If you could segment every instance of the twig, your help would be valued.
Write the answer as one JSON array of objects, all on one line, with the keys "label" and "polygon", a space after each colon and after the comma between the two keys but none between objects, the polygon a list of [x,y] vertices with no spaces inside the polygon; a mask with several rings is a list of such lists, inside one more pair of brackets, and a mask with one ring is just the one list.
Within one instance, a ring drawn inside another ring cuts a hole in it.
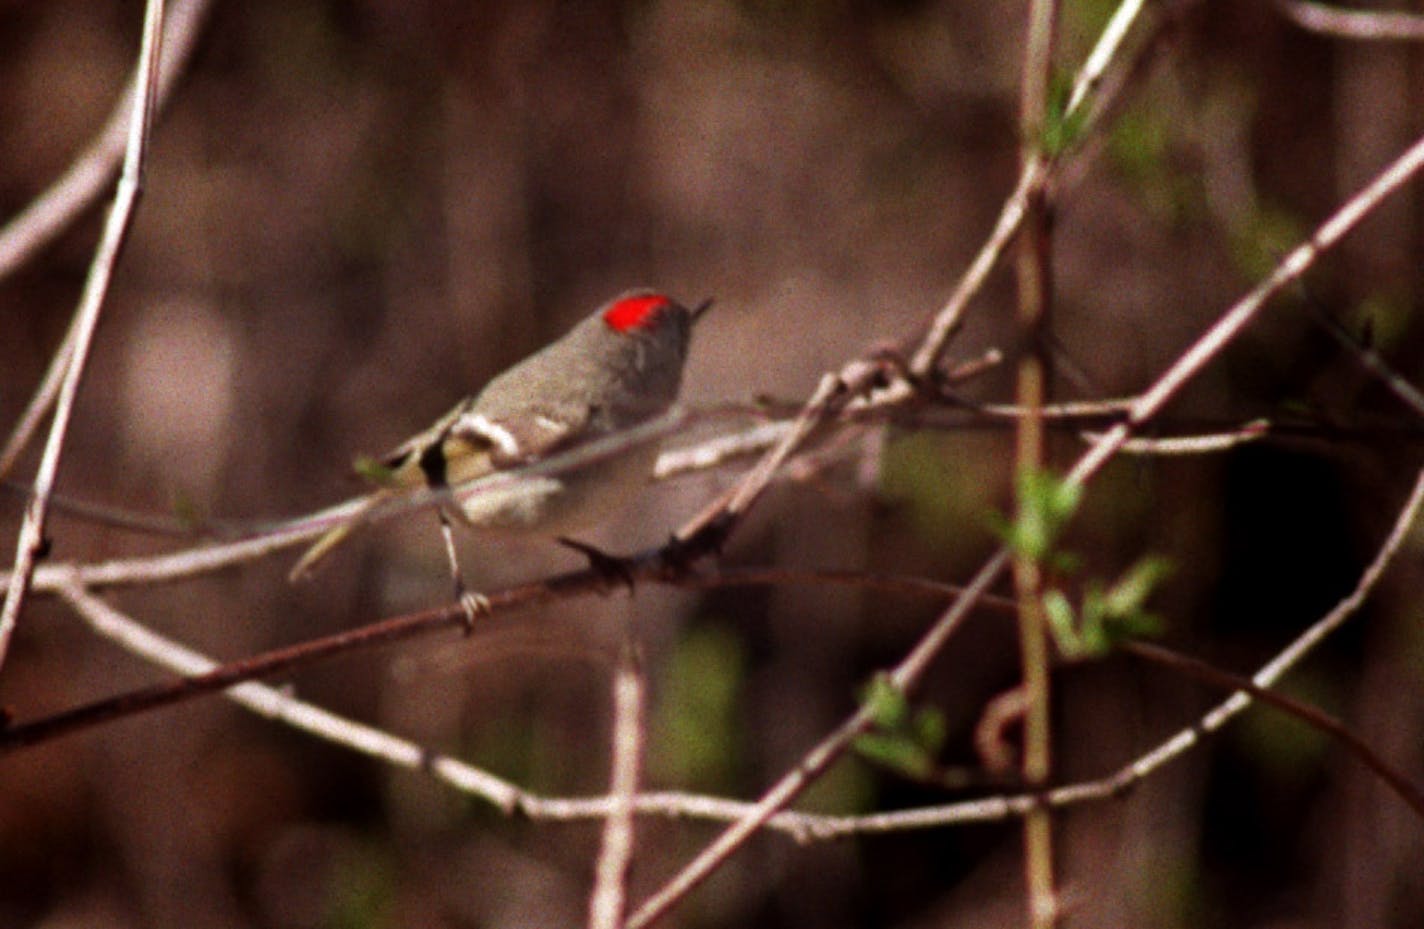
[{"label": "twig", "polygon": [[[135,88],[148,88],[149,82],[137,70],[98,135],[58,180],[0,229],[0,280],[14,272],[66,229],[104,194],[126,155],[132,117]],[[161,55],[157,68],[157,84],[152,95],[151,110],[156,113],[165,107],[188,63],[211,7],[213,0],[175,0],[166,12]]]},{"label": "twig", "polygon": [[441,627],[460,628],[464,623],[464,611],[458,604],[399,617],[355,630],[217,666],[168,683],[153,685],[82,705],[29,722],[16,723],[0,730],[0,755],[123,718],[225,690],[250,681],[271,676],[353,650],[401,641]]},{"label": "twig", "polygon": [[[263,717],[279,721],[307,733],[406,769],[425,770],[459,790],[479,797],[507,811],[517,807],[520,789],[496,776],[361,723],[340,716],[300,700],[284,689],[250,681],[236,684],[225,691],[228,698]],[[217,662],[181,644],[150,631],[72,580],[60,587],[60,595],[99,634],[119,643],[125,650],[172,671],[192,677],[211,674],[222,669]]]},{"label": "twig", "polygon": [[645,738],[645,680],[632,617],[625,618],[626,628],[613,683],[612,757],[609,796],[610,808],[604,823],[601,848],[595,869],[595,881],[590,901],[589,929],[617,929],[622,925],[627,905],[627,882],[635,846],[635,799],[639,789]]},{"label": "twig", "polygon": [[[93,525],[124,530],[145,535],[189,540],[212,537],[232,537],[243,534],[246,527],[196,516],[192,518],[104,504],[56,493],[50,496],[50,509],[52,513],[66,515]],[[0,479],[0,494],[9,494],[22,499],[28,498],[33,488],[18,482]]]},{"label": "twig", "polygon": [[736,484],[674,533],[674,540],[681,545],[692,545],[695,554],[702,543],[718,548],[740,520],[765,491],[784,462],[834,413],[873,388],[885,375],[885,365],[871,361],[856,360],[847,364],[838,372],[824,375],[817,389],[783,435]]},{"label": "twig", "polygon": [[[0,280],[21,267],[83,214],[106,190],[127,151],[135,88],[140,85],[137,72],[94,142],[54,184],[0,230]],[[152,103],[160,111],[170,98],[180,75],[184,72],[211,5],[211,0],[177,0],[167,12],[157,73],[157,87]],[[32,397],[0,452],[0,478],[7,475],[38,429],[56,399],[77,336],[79,320],[76,316]]]},{"label": "twig", "polygon": [[[405,769],[421,770],[453,788],[486,801],[508,814],[516,812],[531,819],[550,821],[582,821],[607,817],[615,804],[612,797],[566,798],[535,795],[480,768],[297,699],[289,688],[269,686],[248,679],[223,691],[228,698],[263,717],[284,723],[319,738]],[[123,649],[165,669],[191,677],[219,673],[224,666],[188,647],[149,630],[71,579],[59,587],[59,595],[100,635],[119,644]],[[866,574],[849,571],[801,571],[785,568],[763,569],[749,568],[692,577],[685,582],[696,587],[772,583],[855,583],[858,576],[869,587],[907,594],[938,597],[958,595],[959,589],[927,579]],[[752,807],[748,803],[679,792],[638,793],[633,802],[638,814],[720,821],[733,821]],[[853,818],[787,813],[775,816],[767,825],[804,842],[818,836],[829,838],[855,831]],[[1012,601],[990,599],[990,605],[1012,611]],[[113,702],[132,705],[126,694]]]},{"label": "twig", "polygon": [[1234,305],[1212,326],[1145,392],[1131,405],[1126,419],[1111,429],[1081,458],[1070,472],[1068,479],[1080,483],[1092,476],[1119,451],[1132,432],[1153,417],[1260,313],[1270,299],[1302,276],[1324,252],[1335,245],[1378,205],[1399,189],[1424,167],[1424,137],[1421,137],[1392,163],[1318,227],[1310,239],[1290,251],[1265,279]]},{"label": "twig", "polygon": [[[279,520],[230,519],[197,516],[191,518],[109,505],[54,493],[49,509],[88,522],[147,535],[196,540],[224,540],[239,546],[227,561],[219,547],[200,548],[210,571],[314,537],[348,515],[359,501],[354,499],[306,515]],[[1190,434],[1127,440],[1120,454],[1165,456],[1213,453],[1270,437],[1326,440],[1334,442],[1385,440],[1392,442],[1424,442],[1424,426],[1373,427],[1255,419],[1242,424],[1198,418],[1171,419],[1157,416],[1157,434],[1182,429]],[[1007,429],[1028,412],[1015,404],[971,403],[956,399],[931,405],[921,402],[909,407],[887,403],[841,411],[841,423],[863,427],[872,424],[936,430]],[[697,471],[716,468],[733,459],[762,452],[783,438],[793,425],[790,419],[757,424],[660,453],[653,472],[653,480],[667,480]],[[54,578],[76,568],[90,587],[178,578],[190,572],[175,566],[161,578],[151,578],[152,559],[79,565],[61,562],[37,569],[31,590],[51,590]],[[1113,421],[1128,409],[1131,400],[1075,401],[1045,404],[1040,412],[1047,428],[1075,431],[1086,445],[1100,440],[1101,430],[1082,430],[1074,420]],[[366,515],[384,518],[443,501],[443,492],[437,491],[426,497],[416,496]],[[33,489],[26,484],[0,480],[0,492],[26,499]],[[789,476],[794,480],[817,472],[829,462],[812,460]],[[830,447],[810,454],[841,456],[843,449]],[[182,561],[184,553],[174,551],[158,557]],[[138,574],[134,581],[121,577],[128,568]],[[688,414],[694,420],[708,411],[691,410]],[[0,587],[8,582],[8,572],[0,571]],[[260,536],[277,535],[263,542]]]},{"label": "twig", "polygon": [[1338,740],[1389,787],[1424,821],[1424,790],[1387,762],[1366,743],[1335,718],[1315,707],[1275,691],[1255,685],[1251,680],[1226,671],[1198,658],[1168,649],[1153,643],[1129,642],[1121,645],[1122,649],[1130,654],[1159,666],[1169,668],[1193,677],[1219,689],[1246,693],[1254,700],[1275,708]]},{"label": "twig", "polygon": [[1082,104],[1098,89],[1109,66],[1118,56],[1121,46],[1132,26],[1143,10],[1146,0],[1126,0],[1118,5],[1097,42],[1077,74],[1065,110],[1065,116],[1076,117]]},{"label": "twig", "polygon": [[840,373],[825,376],[818,388],[781,441],[768,452],[737,486],[726,507],[727,514],[735,519],[744,515],[759,497],[786,458],[837,408],[868,389],[882,372],[881,367],[871,362],[855,361],[844,367]]},{"label": "twig", "polygon": [[[1039,411],[1046,401],[1050,374],[1049,342],[1053,301],[1052,222],[1048,172],[1036,170],[1036,163],[1053,157],[1046,147],[1050,116],[1048,106],[1059,8],[1056,0],[1034,0],[1030,5],[1020,100],[1021,174],[1043,178],[1027,192],[1024,228],[1018,241],[1016,322],[1020,340],[1026,348],[1016,366],[1015,400],[1026,414],[1015,421],[1015,474],[1020,476],[1041,471],[1046,466],[1045,427]],[[1046,620],[1042,606],[1043,568],[1034,554],[1020,551],[1013,556],[1013,569],[1023,694],[1024,746],[1021,777],[1030,790],[1042,789],[1052,775],[1052,737],[1050,707],[1050,655]],[[1058,923],[1051,810],[1042,808],[1031,811],[1023,820],[1025,885],[1030,925],[1037,929],[1054,929]],[[1021,518],[1032,503],[1020,498],[1017,502]]]},{"label": "twig", "polygon": [[684,473],[712,468],[732,459],[762,452],[783,440],[794,424],[788,420],[777,420],[770,422],[757,424],[748,429],[728,435],[715,437],[693,446],[665,451],[659,457],[654,470],[654,477],[661,480]]},{"label": "twig", "polygon": [[1335,341],[1349,352],[1361,366],[1374,375],[1402,402],[1412,410],[1416,416],[1424,417],[1424,394],[1407,379],[1384,360],[1376,350],[1363,344],[1338,321],[1311,302],[1312,315]]},{"label": "twig", "polygon": [[[422,771],[453,788],[486,801],[505,812],[538,821],[577,822],[607,818],[614,804],[608,796],[568,798],[539,796],[472,765],[362,723],[338,715],[296,698],[289,689],[249,681],[229,688],[224,695],[251,712],[406,770]],[[67,584],[60,594],[99,634],[114,641],[133,654],[178,673],[201,676],[220,667],[209,658],[149,630],[78,585]],[[634,807],[639,814],[673,818],[732,821],[747,813],[752,804],[732,800],[673,791],[637,794]],[[802,842],[832,839],[858,832],[893,831],[896,827],[876,817],[827,816],[802,813],[781,813],[767,825]],[[973,804],[974,809],[959,812],[963,822],[1006,818],[1002,802]]]},{"label": "twig", "polygon": [[926,377],[933,371],[948,344],[961,326],[970,302],[982,289],[990,273],[999,262],[1011,241],[1018,232],[1024,218],[1029,192],[1042,183],[1045,167],[1039,162],[1033,174],[1021,173],[1014,189],[1008,196],[992,231],[959,281],[944,307],[937,313],[926,336],[921,342],[910,362],[910,370],[916,377]]},{"label": "twig", "polygon": [[1357,40],[1398,40],[1415,41],[1424,40],[1424,16],[1406,12],[1349,10],[1330,5],[1304,0],[1278,0],[1277,6],[1286,18],[1303,29],[1338,38]]},{"label": "twig", "polygon": [[155,92],[157,55],[161,46],[164,0],[150,0],[146,8],[144,29],[135,84],[142,92],[137,98],[129,125],[128,141],[119,184],[77,309],[74,327],[77,333],[57,399],[53,420],[35,482],[35,490],[20,528],[16,555],[0,617],[0,666],[4,661],[38,556],[46,549],[44,533],[48,506],[67,431],[105,297],[142,187],[142,176]]},{"label": "twig", "polygon": [[[910,362],[910,371],[915,377],[925,378],[933,371],[949,342],[960,327],[969,302],[980,290],[1022,225],[1032,192],[1043,185],[1051,167],[1048,159],[1036,158],[1029,161],[1021,169],[1015,188],[1007,198],[989,238],[983,244],[943,308],[936,315]],[[1119,6],[1076,76],[1070,104],[1061,118],[1064,122],[1081,123],[1085,128],[1091,121],[1081,108],[1095,102],[1107,66],[1117,55],[1128,30],[1143,8],[1142,0],[1125,0]]]},{"label": "twig", "polygon": [[[1130,407],[1131,399],[1111,399],[1092,401],[1073,401],[1046,403],[1035,412],[1044,419],[1063,420],[1109,417],[1123,415]],[[973,411],[993,416],[1014,419],[1030,414],[1028,410],[1017,404],[982,403],[969,405]]]},{"label": "twig", "polygon": [[[720,566],[713,572],[692,575],[676,582],[681,586],[692,588],[739,586],[837,585],[910,596],[952,599],[965,595],[965,587],[922,577],[851,570],[782,567]],[[1015,600],[986,593],[980,599],[980,605],[1008,614],[1016,609]]]},{"label": "twig", "polygon": [[[1264,419],[1255,419],[1234,430],[1207,435],[1179,436],[1168,438],[1132,438],[1123,443],[1119,454],[1149,456],[1179,456],[1220,453],[1263,438],[1271,433],[1271,423]],[[1091,444],[1101,440],[1104,434],[1085,430],[1081,435],[1084,441]]]}]

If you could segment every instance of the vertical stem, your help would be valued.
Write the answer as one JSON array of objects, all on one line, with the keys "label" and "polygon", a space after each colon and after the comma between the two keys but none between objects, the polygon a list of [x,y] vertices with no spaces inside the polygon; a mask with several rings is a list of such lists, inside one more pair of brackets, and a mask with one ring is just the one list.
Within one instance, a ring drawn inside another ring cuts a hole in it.
[{"label": "vertical stem", "polygon": [[[1042,408],[1046,398],[1050,364],[1046,348],[1052,301],[1051,212],[1045,183],[1029,189],[1024,226],[1019,241],[1016,267],[1018,286],[1017,323],[1022,354],[1017,366],[1016,400],[1024,412],[1016,429],[1016,472],[1020,475],[1043,469],[1046,459]],[[1014,581],[1018,606],[1020,647],[1025,701],[1023,779],[1030,790],[1047,784],[1051,771],[1049,651],[1041,600],[1043,578],[1041,564],[1022,553],[1014,560]],[[1032,0],[1021,99],[1021,172],[1030,177],[1040,159],[1048,109],[1057,8],[1056,0]],[[1051,814],[1045,807],[1031,811],[1024,821],[1025,866],[1031,925],[1037,929],[1050,929],[1057,924]],[[1026,501],[1019,500],[1020,514]]]},{"label": "vertical stem", "polygon": [[589,929],[616,929],[624,925],[627,907],[627,883],[635,846],[634,802],[640,783],[645,734],[644,697],[644,677],[633,620],[628,616],[613,683],[612,767],[610,781],[610,809],[604,824],[601,849],[595,871],[595,881],[590,900]]}]

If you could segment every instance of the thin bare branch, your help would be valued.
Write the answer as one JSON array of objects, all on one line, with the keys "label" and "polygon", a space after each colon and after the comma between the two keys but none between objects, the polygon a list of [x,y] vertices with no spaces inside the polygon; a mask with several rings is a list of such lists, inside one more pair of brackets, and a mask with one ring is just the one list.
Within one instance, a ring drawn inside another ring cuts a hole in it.
[{"label": "thin bare branch", "polygon": [[[1008,196],[992,231],[944,306],[935,316],[910,361],[910,372],[917,377],[926,377],[933,371],[949,342],[960,327],[970,302],[982,289],[988,277],[1019,230],[1026,215],[1030,198],[1047,180],[1052,166],[1044,157],[1033,157],[1023,164],[1013,191]],[[1108,66],[1119,55],[1123,40],[1144,7],[1140,0],[1124,0],[1117,9],[1075,78],[1070,104],[1061,118],[1066,123],[1080,123],[1086,127],[1092,120],[1085,115],[1084,107],[1093,104]]]},{"label": "thin bare branch", "polygon": [[1424,15],[1400,11],[1376,11],[1352,10],[1307,0],[1278,0],[1277,6],[1288,20],[1306,30],[1337,38],[1370,41],[1389,40],[1424,41]]},{"label": "thin bare branch", "polygon": [[[521,792],[513,785],[489,773],[361,723],[337,715],[296,698],[289,690],[250,681],[234,685],[225,691],[228,698],[259,715],[402,768],[428,771],[435,777],[464,792],[477,796],[500,808],[511,811],[516,806]],[[100,635],[115,641],[125,650],[161,667],[190,677],[211,674],[221,667],[217,662],[177,642],[154,633],[71,580],[60,588],[60,596]]]},{"label": "thin bare branch", "polygon": [[[1045,419],[1062,420],[1118,416],[1126,413],[1132,403],[1132,399],[1110,399],[1094,401],[1069,401],[1044,404],[1036,413]],[[971,409],[987,415],[1016,419],[1029,413],[1022,406],[1015,404],[984,403],[971,405]]]},{"label": "thin bare branch", "polygon": [[1154,643],[1128,642],[1121,646],[1123,650],[1144,660],[1195,678],[1221,690],[1246,692],[1254,701],[1276,708],[1339,741],[1405,802],[1424,821],[1424,791],[1382,757],[1338,720],[1314,706],[1269,689],[1258,686],[1248,679],[1224,670],[1198,658],[1165,648]]},{"label": "thin bare branch", "polygon": [[718,545],[765,491],[783,464],[824,422],[854,399],[865,396],[885,375],[884,365],[872,361],[856,360],[845,365],[839,372],[826,374],[811,397],[785,433],[732,488],[677,530],[673,537],[683,543],[694,542],[708,533],[712,533],[711,544]]},{"label": "thin bare branch", "polygon": [[[62,233],[106,192],[126,153],[133,108],[134,88],[141,85],[137,71],[95,141],[80,155],[61,178],[0,230],[0,280],[14,272]],[[154,111],[164,108],[186,67],[213,0],[176,0],[166,15],[156,81],[150,104]],[[56,399],[78,334],[80,320],[77,315],[56,351],[40,383],[0,452],[0,479],[9,473],[23,450],[27,448]]]},{"label": "thin bare branch", "polygon": [[[225,696],[260,716],[286,724],[316,737],[404,769],[421,770],[450,787],[483,800],[506,812],[544,821],[587,821],[609,817],[616,802],[614,797],[563,798],[535,795],[482,769],[298,699],[288,687],[275,687],[248,680],[226,688]],[[148,629],[72,580],[59,587],[59,594],[95,632],[142,659],[179,674],[192,677],[219,673],[224,666],[188,647]],[[691,578],[693,586],[775,583],[863,583],[872,588],[936,598],[957,595],[958,588],[921,578],[862,575],[847,571],[803,571],[776,569],[742,569]],[[748,803],[680,792],[639,793],[633,800],[638,814],[732,822],[752,808]],[[768,825],[801,841],[847,834],[855,830],[852,818],[790,813],[776,815]],[[1013,602],[1000,600],[990,604],[1011,611]]]},{"label": "thin bare branch", "polygon": [[135,84],[140,93],[130,121],[124,164],[118,187],[76,313],[74,327],[77,333],[57,399],[53,421],[35,481],[35,490],[20,527],[15,560],[9,579],[5,601],[0,611],[0,662],[2,666],[26,595],[36,560],[46,548],[44,531],[49,503],[71,417],[102,308],[142,187],[142,178],[155,85],[157,60],[161,45],[164,10],[163,0],[148,0]]},{"label": "thin bare branch", "polygon": [[0,478],[4,478],[11,470],[38,431],[41,424],[54,403],[69,365],[74,340],[77,335],[80,319],[76,314],[64,339],[52,358],[44,376],[0,453]]},{"label": "thin bare branch", "polygon": [[[295,697],[290,689],[250,681],[227,688],[224,695],[251,712],[400,768],[424,772],[452,788],[481,799],[504,811],[542,822],[577,822],[606,819],[616,803],[613,797],[545,797],[530,793],[484,770],[370,726],[330,712]],[[219,669],[218,663],[177,642],[154,633],[75,583],[65,585],[59,593],[98,634],[114,641],[129,652],[175,672],[191,676],[207,674]],[[640,815],[727,822],[743,816],[752,808],[750,803],[672,791],[638,794],[634,801]],[[872,818],[785,813],[774,816],[767,826],[801,841],[832,839],[862,831],[892,831],[897,827]],[[994,819],[1007,818],[1002,801],[991,804],[975,804],[980,815]],[[972,811],[962,821],[975,821]]]},{"label": "thin bare branch", "polygon": [[1274,296],[1300,278],[1324,252],[1334,246],[1365,217],[1424,168],[1424,137],[1421,137],[1322,224],[1308,240],[1290,251],[1261,282],[1231,308],[1205,333],[1145,392],[1132,404],[1126,420],[1107,432],[1077,463],[1068,476],[1070,480],[1081,483],[1093,475],[1113,456],[1118,453],[1133,431],[1154,416],[1193,378],[1252,322]]},{"label": "thin bare branch", "polygon": [[[185,70],[212,5],[212,0],[174,0],[164,17],[161,57],[156,67],[157,83],[148,82],[138,69],[95,139],[54,184],[0,229],[0,280],[14,272],[57,237],[104,195],[125,157],[132,120],[135,87],[153,87],[149,111],[156,113],[166,105]],[[7,469],[0,464],[0,475]]]},{"label": "thin bare branch", "polygon": [[1361,366],[1374,375],[1402,402],[1412,410],[1416,416],[1424,417],[1424,393],[1390,365],[1377,351],[1361,342],[1334,318],[1315,306],[1314,317],[1334,340],[1351,354]]},{"label": "thin bare branch", "polygon": [[[385,645],[455,627],[464,628],[464,614],[458,603],[383,620],[367,626],[263,653],[222,665],[212,665],[195,672],[183,665],[159,663],[191,676],[102,699],[49,716],[0,728],[0,754],[65,736],[96,725],[179,703],[250,681],[299,668],[348,652]],[[666,564],[664,550],[657,549],[629,559],[630,576],[638,581],[663,583],[695,589],[725,586],[800,583],[850,585],[913,596],[957,596],[962,589],[926,579],[839,570],[801,570],[789,568],[748,568],[694,574]],[[491,616],[507,613],[603,591],[607,579],[591,568],[487,594]],[[87,590],[81,570],[73,569],[54,578],[52,589],[74,602],[74,590]],[[983,597],[984,606],[1009,612],[1014,604],[1004,598]]]},{"label": "thin bare branch", "polygon": [[793,427],[791,420],[776,420],[770,422],[757,424],[745,430],[707,440],[696,445],[667,451],[660,455],[654,469],[655,479],[664,479],[688,472],[710,469],[730,460],[762,452],[783,440]]},{"label": "thin bare branch", "polygon": [[[1266,419],[1257,419],[1247,423],[1235,430],[1207,435],[1183,436],[1156,439],[1144,438],[1130,438],[1120,447],[1120,454],[1131,455],[1167,457],[1220,453],[1263,438],[1271,432],[1271,423]],[[1081,435],[1085,442],[1091,444],[1102,440],[1103,433],[1084,431]]]},{"label": "thin bare branch", "polygon": [[1097,91],[1109,66],[1118,59],[1122,44],[1131,28],[1141,14],[1145,4],[1143,0],[1124,0],[1114,11],[1097,42],[1075,77],[1065,110],[1067,116],[1076,116],[1085,100]]},{"label": "thin bare branch", "polygon": [[[1177,759],[1250,707],[1254,699],[1250,693],[1240,690],[1201,717],[1198,722],[1184,728],[1105,778],[1055,788],[1041,794],[1029,793],[994,797],[898,812],[846,818],[835,822],[802,823],[808,830],[807,838],[830,838],[847,835],[942,827],[967,823],[997,821],[1022,816],[1041,804],[1059,808],[1117,797]],[[1354,590],[1268,662],[1250,679],[1254,688],[1265,689],[1274,685],[1327,638],[1357,614],[1399,552],[1424,507],[1424,471],[1420,472],[1408,497],[1371,563],[1362,573]]]},{"label": "thin bare branch", "polygon": [[644,752],[645,726],[645,678],[631,615],[626,621],[625,636],[613,682],[612,760],[609,795],[610,808],[604,823],[600,853],[595,868],[595,881],[590,900],[589,929],[618,929],[623,923],[627,905],[627,882],[635,848],[635,812]]},{"label": "thin bare branch", "polygon": [[1030,171],[1021,172],[1015,187],[1006,200],[992,231],[959,281],[945,305],[935,316],[926,335],[921,341],[910,361],[910,371],[918,377],[926,377],[933,371],[948,344],[963,324],[963,318],[971,301],[983,288],[991,272],[998,264],[1022,224],[1030,192],[1043,183],[1047,167],[1035,160]]}]

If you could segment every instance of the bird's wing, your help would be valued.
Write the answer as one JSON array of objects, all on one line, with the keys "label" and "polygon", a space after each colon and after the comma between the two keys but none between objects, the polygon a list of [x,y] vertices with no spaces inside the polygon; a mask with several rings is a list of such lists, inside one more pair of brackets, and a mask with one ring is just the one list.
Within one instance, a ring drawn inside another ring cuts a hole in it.
[{"label": "bird's wing", "polygon": [[404,441],[381,457],[379,462],[391,472],[391,484],[398,486],[441,485],[447,482],[447,473],[451,462],[468,460],[489,448],[490,440],[463,434],[456,436],[456,427],[468,412],[471,402],[468,398],[462,401],[428,428]]},{"label": "bird's wing", "polygon": [[586,432],[589,422],[598,412],[585,404],[556,402],[525,406],[516,411],[497,409],[486,413],[485,404],[467,398],[426,430],[404,441],[379,460],[391,472],[391,484],[402,487],[457,484],[472,480],[492,471],[518,467],[549,456],[575,443]]},{"label": "bird's wing", "polygon": [[476,408],[465,409],[451,424],[445,439],[446,444],[460,442],[473,444],[488,452],[490,463],[495,470],[516,467],[544,458],[569,446],[585,434],[592,412],[586,405],[574,404],[543,403],[526,406],[518,416],[499,416],[487,414]]}]

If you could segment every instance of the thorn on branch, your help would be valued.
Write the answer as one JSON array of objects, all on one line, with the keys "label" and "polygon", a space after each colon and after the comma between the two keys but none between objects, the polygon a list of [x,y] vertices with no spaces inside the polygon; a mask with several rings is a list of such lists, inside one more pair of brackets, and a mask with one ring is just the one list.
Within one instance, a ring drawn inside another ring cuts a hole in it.
[{"label": "thorn on branch", "polygon": [[675,580],[691,576],[697,561],[709,556],[720,557],[735,521],[731,514],[724,511],[705,523],[687,537],[671,536],[658,555],[660,572],[666,579]]},{"label": "thorn on branch", "polygon": [[903,382],[919,394],[923,387],[923,380],[911,370],[910,364],[898,347],[883,345],[872,349],[869,359],[880,368],[873,377],[869,387],[876,390],[889,388],[896,382]]},{"label": "thorn on branch", "polygon": [[502,813],[511,819],[516,819],[526,821],[532,821],[534,817],[529,805],[528,797],[521,792],[516,792],[500,805]]},{"label": "thorn on branch", "polygon": [[599,576],[605,587],[605,592],[609,592],[614,587],[620,585],[626,586],[631,596],[635,590],[635,580],[632,562],[627,558],[610,554],[592,545],[567,537],[561,536],[557,538],[558,543],[583,555],[588,561],[590,570]]},{"label": "thorn on branch", "polygon": [[1004,361],[1004,353],[996,347],[989,349],[978,357],[957,363],[947,369],[933,368],[933,375],[941,390],[945,391],[954,385],[974,379],[990,369],[1000,366]]}]

